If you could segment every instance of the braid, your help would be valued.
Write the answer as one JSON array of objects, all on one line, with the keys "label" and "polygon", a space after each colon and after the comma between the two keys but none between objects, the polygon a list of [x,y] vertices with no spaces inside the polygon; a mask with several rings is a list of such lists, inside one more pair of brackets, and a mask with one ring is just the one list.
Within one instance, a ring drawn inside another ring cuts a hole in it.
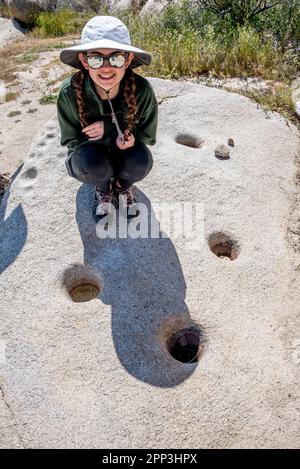
[{"label": "braid", "polygon": [[128,124],[127,128],[124,132],[124,136],[125,140],[129,140],[128,139],[129,134],[133,132],[132,131],[136,122],[135,118],[137,113],[138,109],[135,96],[136,86],[133,72],[131,66],[128,66],[125,77],[125,83],[123,93],[128,109],[126,120]]},{"label": "braid", "polygon": [[76,95],[76,99],[78,110],[80,122],[82,128],[83,128],[89,125],[88,124],[86,120],[86,114],[84,106],[83,93],[83,86],[85,78],[85,74],[83,70],[80,70],[72,76],[72,85],[75,90]]}]

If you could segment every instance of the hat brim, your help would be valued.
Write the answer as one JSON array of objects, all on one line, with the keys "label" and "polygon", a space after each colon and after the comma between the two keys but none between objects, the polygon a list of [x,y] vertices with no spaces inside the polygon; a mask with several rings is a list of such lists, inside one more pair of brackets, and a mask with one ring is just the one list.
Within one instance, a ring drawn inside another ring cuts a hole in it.
[{"label": "hat brim", "polygon": [[141,65],[150,65],[152,58],[150,54],[146,52],[139,48],[129,45],[122,44],[111,40],[100,40],[89,42],[85,44],[81,44],[67,48],[63,49],[60,54],[60,60],[64,63],[71,66],[79,69],[83,67],[78,57],[79,52],[96,49],[103,49],[107,48],[110,49],[114,49],[126,51],[134,53],[134,57],[131,63],[132,69]]}]

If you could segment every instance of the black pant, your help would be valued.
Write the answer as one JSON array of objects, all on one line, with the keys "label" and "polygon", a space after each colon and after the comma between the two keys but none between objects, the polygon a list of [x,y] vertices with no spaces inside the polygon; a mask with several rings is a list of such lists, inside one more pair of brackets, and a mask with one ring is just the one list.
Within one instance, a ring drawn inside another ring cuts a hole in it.
[{"label": "black pant", "polygon": [[67,159],[66,164],[69,175],[84,183],[92,184],[107,192],[109,187],[108,183],[111,178],[116,178],[125,189],[135,182],[144,178],[150,171],[153,165],[153,158],[151,153],[147,146],[142,142],[135,142],[135,145],[125,150],[121,150],[117,147],[110,149],[98,143],[92,142],[86,142],[72,152]]}]

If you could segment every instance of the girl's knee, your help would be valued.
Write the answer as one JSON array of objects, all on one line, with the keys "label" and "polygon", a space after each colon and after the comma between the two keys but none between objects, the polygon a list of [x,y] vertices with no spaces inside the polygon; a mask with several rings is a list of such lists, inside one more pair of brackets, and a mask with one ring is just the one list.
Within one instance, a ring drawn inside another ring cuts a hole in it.
[{"label": "girl's knee", "polygon": [[140,181],[145,178],[151,170],[153,165],[153,160],[151,152],[144,144],[139,144],[125,151],[129,153],[124,154],[124,161],[123,165],[119,169],[118,174],[118,178],[124,186],[126,182],[131,184],[134,182]]},{"label": "girl's knee", "polygon": [[85,180],[88,176],[93,179],[107,179],[113,176],[113,169],[108,157],[107,151],[99,145],[89,143],[81,146],[77,149],[72,152],[71,157],[71,163],[75,177],[82,177],[84,174]]},{"label": "girl's knee", "polygon": [[129,168],[135,173],[143,177],[149,173],[152,168],[153,164],[153,158],[151,152],[145,144],[141,142],[137,142],[137,144],[132,148],[133,150],[131,155],[126,160],[127,165],[127,169]]}]

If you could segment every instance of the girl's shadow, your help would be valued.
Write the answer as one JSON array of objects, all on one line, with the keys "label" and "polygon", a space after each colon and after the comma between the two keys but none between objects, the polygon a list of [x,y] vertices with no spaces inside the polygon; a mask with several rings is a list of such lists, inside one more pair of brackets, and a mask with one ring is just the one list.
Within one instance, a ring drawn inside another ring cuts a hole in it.
[{"label": "girl's shadow", "polygon": [[[167,387],[177,385],[189,377],[198,363],[182,363],[171,357],[166,347],[169,332],[183,325],[192,323],[185,301],[186,286],[179,260],[172,242],[168,237],[161,238],[162,232],[158,229],[160,238],[120,238],[117,231],[116,238],[98,238],[96,230],[97,226],[93,220],[91,211],[93,196],[91,186],[83,184],[77,193],[77,210],[76,217],[84,248],[84,263],[89,265],[103,277],[103,285],[98,297],[102,302],[112,306],[112,333],[116,352],[120,361],[127,371],[140,380],[156,386]],[[141,191],[137,191],[138,200],[146,205],[147,213],[143,215],[149,226],[152,217],[152,223],[158,223],[148,198]],[[126,222],[126,226],[133,222]]]}]

